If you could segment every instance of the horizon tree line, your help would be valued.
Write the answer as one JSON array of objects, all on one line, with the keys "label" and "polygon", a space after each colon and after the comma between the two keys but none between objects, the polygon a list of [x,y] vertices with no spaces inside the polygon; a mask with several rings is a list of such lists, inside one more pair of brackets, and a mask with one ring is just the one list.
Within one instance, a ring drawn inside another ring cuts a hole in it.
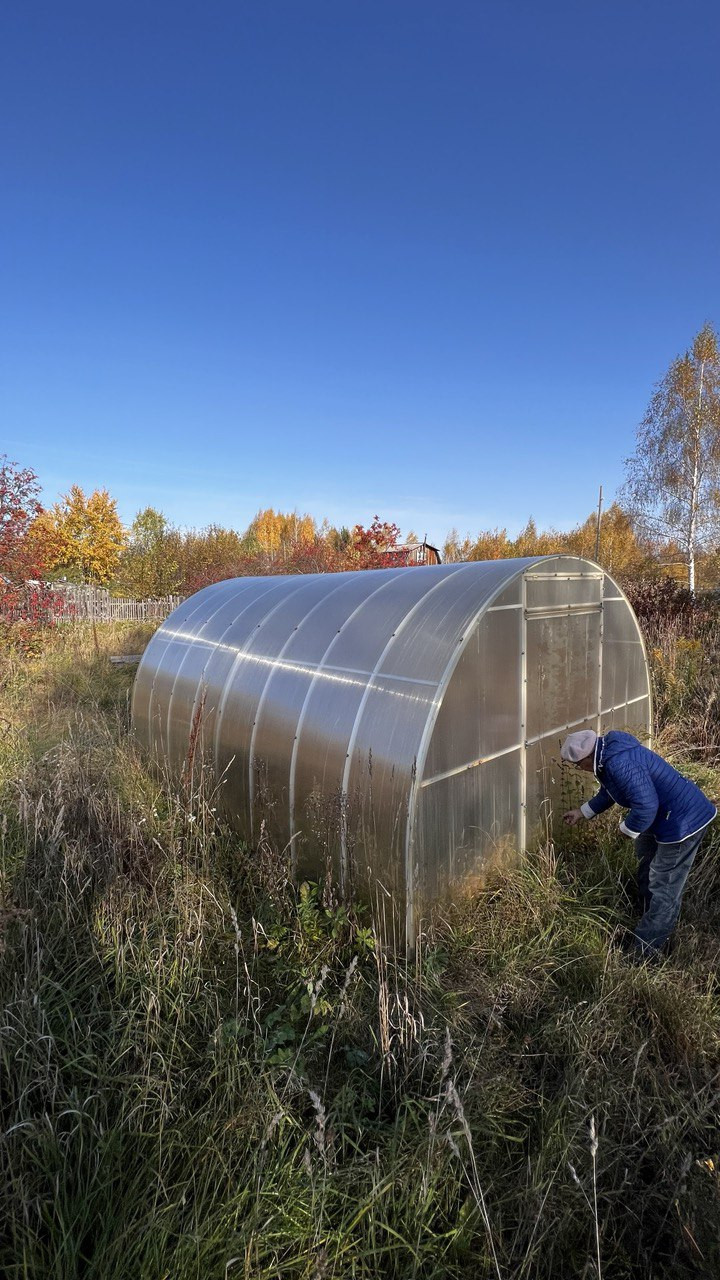
[{"label": "horizon tree line", "polygon": [[[22,468],[0,457],[0,571],[6,595],[18,578],[94,582],[140,598],[190,593],[220,578],[256,573],[336,572],[343,569],[378,567],[399,562],[400,530],[396,523],[376,517],[370,525],[337,528],[306,513],[259,510],[243,533],[212,524],[201,530],[180,530],[151,505],[138,512],[128,530],[119,519],[116,502],[105,488],[86,495],[77,484],[48,509],[40,506],[38,477],[31,468]],[[626,480],[617,498],[603,514],[599,560],[608,571],[626,580],[670,570],[670,576],[686,575],[689,592],[696,592],[701,569],[704,588],[720,585],[720,353],[716,330],[707,322],[654,388],[646,413],[638,428],[635,453],[626,460]],[[566,552],[593,559],[595,550],[596,512],[570,530],[538,529],[532,516],[515,538],[501,527],[462,537],[451,529],[440,551],[445,561],[476,560]]]}]

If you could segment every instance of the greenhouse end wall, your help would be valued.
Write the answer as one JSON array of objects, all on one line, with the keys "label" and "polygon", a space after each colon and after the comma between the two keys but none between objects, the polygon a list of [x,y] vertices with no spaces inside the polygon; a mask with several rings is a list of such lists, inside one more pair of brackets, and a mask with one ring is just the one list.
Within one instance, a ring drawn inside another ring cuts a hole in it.
[{"label": "greenhouse end wall", "polygon": [[438,711],[427,754],[420,764],[416,804],[413,902],[418,913],[415,929],[437,900],[482,876],[490,862],[545,838],[560,807],[566,808],[587,792],[587,784],[560,765],[560,742],[567,732],[588,727],[600,732],[622,727],[648,741],[652,730],[649,673],[642,635],[628,602],[612,578],[591,562],[569,557],[551,557],[528,566],[481,613],[455,665]]},{"label": "greenhouse end wall", "polygon": [[249,841],[256,840],[262,823],[279,847],[289,847],[296,876],[320,879],[330,872],[344,890],[373,903],[386,932],[411,943],[436,900],[477,880],[489,861],[534,839],[560,797],[559,740],[569,729],[625,727],[647,736],[651,718],[647,661],[637,622],[621,590],[597,565],[574,557],[556,557],[320,575],[231,580],[205,588],[174,612],[153,637],[140,664],[133,699],[133,719],[139,739],[177,776],[188,768],[189,754],[212,765],[226,814]]}]

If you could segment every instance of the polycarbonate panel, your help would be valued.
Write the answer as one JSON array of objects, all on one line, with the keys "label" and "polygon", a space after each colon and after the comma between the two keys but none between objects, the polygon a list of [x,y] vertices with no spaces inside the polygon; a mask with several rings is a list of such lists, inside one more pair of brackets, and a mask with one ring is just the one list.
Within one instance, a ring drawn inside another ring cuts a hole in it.
[{"label": "polycarbonate panel", "polygon": [[195,701],[190,722],[181,720],[174,710],[172,732],[189,733],[192,721],[196,716],[199,729],[198,747],[215,762],[215,731],[220,702],[230,673],[251,629],[256,625],[258,602],[272,589],[273,578],[266,578],[256,585],[252,579],[247,579],[248,587],[226,600],[213,616],[213,630],[217,638],[213,642],[207,637],[201,647],[207,655],[198,683]]},{"label": "polycarbonate panel", "polygon": [[484,613],[463,651],[446,690],[433,732],[424,767],[424,777],[433,777],[521,743],[520,683],[518,678],[522,637],[521,610],[509,609]]},{"label": "polycarbonate panel", "polygon": [[419,854],[416,887],[419,911],[428,912],[433,903],[455,889],[461,890],[475,887],[490,865],[503,860],[516,848],[518,812],[518,785],[520,754],[519,750],[420,788],[418,801],[415,845]]},{"label": "polycarbonate panel", "polygon": [[599,573],[580,576],[555,574],[545,576],[541,574],[528,574],[526,582],[526,607],[530,610],[537,609],[548,610],[562,608],[583,603],[599,603],[601,599],[603,576]]},{"label": "polycarbonate panel", "polygon": [[196,741],[196,756],[200,759],[213,742],[212,729],[215,707],[207,704],[207,670],[222,641],[216,639],[225,633],[231,623],[236,626],[244,603],[263,595],[262,589],[253,591],[250,585],[242,592],[217,591],[213,600],[208,599],[208,607],[204,622],[189,633],[192,637],[187,639],[182,647],[176,646],[177,663],[167,710],[167,757],[171,770],[184,767],[187,757],[191,733]]},{"label": "polycarbonate panel", "polygon": [[178,634],[189,631],[193,618],[197,619],[196,626],[203,624],[205,602],[200,593],[182,603],[152,638],[145,652],[137,673],[133,695],[133,721],[138,732],[147,735],[146,740],[153,754],[165,761],[167,749],[167,714],[177,662],[181,657],[175,646],[175,636],[167,624],[172,624]]},{"label": "polycarbonate panel", "polygon": [[624,600],[606,600],[604,608],[602,703],[603,711],[620,706],[649,692],[647,663],[640,633],[635,619]]},{"label": "polycarbonate panel", "polygon": [[[288,841],[293,833],[291,785],[292,750],[286,750],[286,743],[294,744],[303,707],[313,681],[319,678],[337,686],[347,680],[364,682],[365,677],[351,672],[328,669],[321,674],[323,662],[339,632],[370,593],[371,585],[354,574],[334,575],[331,591],[327,590],[327,579],[319,575],[307,579],[313,587],[304,600],[308,610],[291,631],[268,678],[256,722],[253,753],[263,772],[264,795],[255,796],[256,822],[270,819],[279,839]],[[267,798],[273,807],[268,813]]]},{"label": "polycarbonate panel", "polygon": [[[294,629],[303,619],[302,602],[310,577],[298,575],[290,579],[275,578],[276,591],[268,601],[259,602],[258,613],[227,677],[218,715],[215,738],[216,768],[223,779],[223,804],[231,813],[242,814],[242,823],[249,836],[253,836],[252,797],[257,789],[260,793],[260,806],[267,818],[272,813],[277,822],[273,835],[284,841],[289,837],[289,823],[279,808],[279,798],[269,794],[266,772],[270,755],[253,759],[251,755],[258,708],[269,677],[277,668],[278,654]],[[284,755],[289,754],[289,744],[284,740],[274,749]]]},{"label": "polycarbonate panel", "polygon": [[527,620],[527,668],[528,692],[527,715],[527,739],[532,740],[549,731],[569,727],[586,716],[598,713],[601,613],[598,609],[594,612],[567,612],[547,617],[533,616]]},{"label": "polycarbonate panel", "polygon": [[520,605],[521,601],[523,580],[522,574],[517,573],[508,587],[495,595],[487,609],[490,610],[497,610]]},{"label": "polycarbonate panel", "polygon": [[[370,669],[357,667],[352,653],[347,651],[347,636],[361,626],[368,598],[380,594],[383,602],[392,579],[405,572],[401,570],[349,574],[339,589],[331,577],[319,579],[328,584],[326,600],[299,628],[287,653],[288,665],[281,679],[277,675],[267,693],[258,752],[264,752],[270,789],[282,792],[287,778],[287,806],[281,804],[275,818],[288,839],[293,839],[293,855],[300,875],[319,875],[319,828],[323,831],[322,853],[323,873],[327,862],[339,877],[340,871],[339,851],[342,773],[347,755],[348,724],[354,723],[354,715],[368,683]],[[271,753],[267,747],[273,724],[282,715],[289,729],[285,749]]]},{"label": "polycarbonate panel", "polygon": [[[352,750],[353,729],[372,676],[394,636],[398,634],[429,591],[458,567],[442,567],[429,578],[427,569],[401,570],[396,580],[383,582],[369,596],[352,620],[352,625],[340,630],[324,661],[324,669],[311,684],[298,727],[292,774],[292,786],[297,830],[307,829],[307,815],[316,811],[318,796],[336,794],[343,789],[347,758]],[[386,729],[384,721],[375,724],[375,742],[378,749],[382,748]]]},{"label": "polycarbonate panel", "polygon": [[576,577],[571,574],[568,578],[568,603],[571,608],[585,604],[601,604],[603,591],[603,577],[601,572]]},{"label": "polycarbonate panel", "polygon": [[599,705],[600,687],[601,616],[600,611],[592,613],[570,613],[568,617],[568,631],[567,724],[574,724],[577,719],[588,716],[597,716]]},{"label": "polycarbonate panel", "polygon": [[[348,797],[361,796],[360,812],[348,812],[348,822],[355,849],[355,882],[364,897],[373,878],[381,877],[392,893],[404,893],[406,848],[409,794],[419,746],[437,691],[437,684],[402,681],[382,674],[369,687],[355,729],[344,790]],[[388,864],[387,851],[392,855]]]},{"label": "polycarbonate panel", "polygon": [[[250,834],[252,838],[252,803],[257,779],[261,778],[261,790],[267,791],[263,760],[256,758],[255,743],[258,720],[266,687],[279,662],[279,655],[287,642],[288,635],[301,620],[308,608],[307,591],[308,581],[298,577],[292,590],[283,590],[264,617],[254,627],[243,648],[229,677],[227,691],[218,722],[218,762],[234,757],[228,771],[227,791],[234,810],[247,803]],[[277,799],[265,793],[264,802],[268,811],[273,810]]]},{"label": "polycarbonate panel", "polygon": [[[145,671],[152,671],[152,678],[147,693],[147,723],[148,743],[153,753],[161,757],[173,768],[176,762],[169,759],[169,728],[168,719],[174,685],[178,670],[210,613],[216,608],[218,601],[232,597],[231,584],[223,583],[206,588],[186,601],[173,612],[153,638],[156,642],[150,652],[146,650],[139,668],[135,692],[145,687]],[[133,717],[137,716],[133,705]]]},{"label": "polycarbonate panel", "polygon": [[[526,840],[528,848],[535,847],[546,839],[563,812],[573,806],[566,803],[565,792],[569,771],[561,766],[560,748],[563,735],[549,736],[528,747],[526,754]],[[597,718],[589,718],[576,726],[578,730],[597,727]]]},{"label": "polycarbonate panel", "polygon": [[235,651],[232,664],[226,675],[216,714],[214,736],[214,753],[217,776],[223,780],[220,795],[223,808],[230,814],[239,815],[244,830],[249,832],[250,812],[249,748],[257,704],[281,640],[281,632],[272,626],[272,618],[299,586],[296,579],[289,593],[283,585],[285,579],[275,578],[270,586],[248,602],[230,631],[227,641]]},{"label": "polycarbonate panel", "polygon": [[602,569],[598,566],[587,560],[578,557],[567,555],[556,555],[541,558],[530,566],[529,573],[546,573],[550,576],[568,574],[583,577],[602,574]]},{"label": "polycarbonate panel", "polygon": [[601,721],[602,726],[601,732],[605,733],[612,729],[621,730],[632,733],[642,741],[648,744],[652,733],[652,727],[650,701],[648,696],[628,704],[622,705],[603,715]]},{"label": "polycarbonate panel", "polygon": [[383,662],[383,671],[388,674],[414,676],[425,679],[439,680],[455,650],[458,655],[469,634],[468,628],[474,625],[486,601],[493,596],[507,576],[507,566],[513,561],[495,561],[488,564],[471,564],[446,567],[453,571],[444,582],[439,582],[435,589],[428,593],[422,607],[414,612],[396,638]]}]

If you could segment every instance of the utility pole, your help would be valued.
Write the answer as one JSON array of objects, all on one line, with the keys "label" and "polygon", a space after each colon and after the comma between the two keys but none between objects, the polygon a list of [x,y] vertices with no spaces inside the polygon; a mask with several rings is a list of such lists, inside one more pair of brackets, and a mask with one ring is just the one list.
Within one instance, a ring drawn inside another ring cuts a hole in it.
[{"label": "utility pole", "polygon": [[599,496],[597,512],[596,529],[595,544],[594,559],[596,563],[599,561],[601,522],[602,511],[603,491],[602,485],[600,485],[599,492]]}]

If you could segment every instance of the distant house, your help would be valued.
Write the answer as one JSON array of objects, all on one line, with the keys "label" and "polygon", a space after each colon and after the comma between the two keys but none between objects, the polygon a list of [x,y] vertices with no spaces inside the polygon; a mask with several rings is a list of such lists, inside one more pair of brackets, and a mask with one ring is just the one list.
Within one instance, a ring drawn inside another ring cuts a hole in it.
[{"label": "distant house", "polygon": [[415,543],[403,544],[388,550],[385,555],[396,557],[403,563],[410,565],[436,565],[441,563],[440,551],[435,547],[425,541]]}]

